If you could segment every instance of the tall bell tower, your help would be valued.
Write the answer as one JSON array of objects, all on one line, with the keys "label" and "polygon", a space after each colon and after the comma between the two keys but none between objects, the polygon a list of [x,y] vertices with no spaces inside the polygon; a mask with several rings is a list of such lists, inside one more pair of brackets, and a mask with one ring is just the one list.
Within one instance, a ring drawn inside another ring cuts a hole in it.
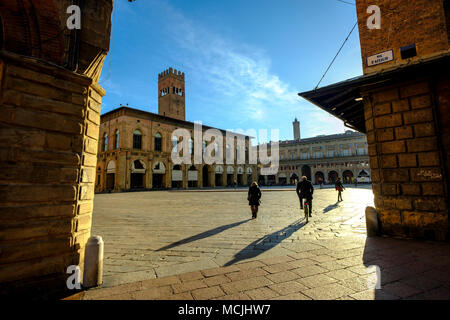
[{"label": "tall bell tower", "polygon": [[185,74],[171,68],[169,68],[158,75],[158,114],[180,120],[185,120]]},{"label": "tall bell tower", "polygon": [[299,140],[301,139],[300,130],[300,122],[299,122],[296,117],[295,120],[293,123],[293,128],[294,140],[298,141]]}]

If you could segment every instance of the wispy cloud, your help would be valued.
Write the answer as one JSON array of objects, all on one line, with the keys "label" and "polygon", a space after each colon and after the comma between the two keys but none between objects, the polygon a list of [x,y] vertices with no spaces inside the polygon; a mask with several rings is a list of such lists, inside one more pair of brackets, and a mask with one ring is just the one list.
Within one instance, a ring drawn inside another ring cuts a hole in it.
[{"label": "wispy cloud", "polygon": [[[297,91],[271,71],[271,61],[264,50],[236,43],[218,34],[206,29],[200,24],[187,18],[180,12],[166,2],[157,10],[166,10],[163,14],[168,19],[164,30],[180,50],[170,52],[173,61],[179,61],[191,77],[204,84],[203,89],[207,94],[201,97],[202,103],[208,104],[208,110],[215,109],[223,116],[233,121],[237,126],[246,127],[245,122],[257,123],[262,127],[287,126],[291,123],[279,123],[278,119],[293,118],[301,113],[301,118],[305,124],[304,128],[314,135],[336,131],[342,132],[343,128],[341,121],[330,116],[298,97]],[[309,124],[315,123],[316,127],[306,124],[306,118]]]}]

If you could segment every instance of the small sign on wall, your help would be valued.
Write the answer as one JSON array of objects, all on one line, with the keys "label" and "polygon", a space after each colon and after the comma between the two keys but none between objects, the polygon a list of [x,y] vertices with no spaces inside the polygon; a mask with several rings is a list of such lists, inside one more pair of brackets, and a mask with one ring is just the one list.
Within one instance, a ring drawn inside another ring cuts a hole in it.
[{"label": "small sign on wall", "polygon": [[394,60],[394,57],[393,50],[389,50],[369,57],[367,59],[367,65],[368,67],[377,65],[381,64]]}]

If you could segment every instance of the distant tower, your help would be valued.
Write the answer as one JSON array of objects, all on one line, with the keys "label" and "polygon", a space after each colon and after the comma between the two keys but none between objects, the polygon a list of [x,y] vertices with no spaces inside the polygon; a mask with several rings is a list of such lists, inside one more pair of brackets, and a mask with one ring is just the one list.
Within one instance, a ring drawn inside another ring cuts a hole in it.
[{"label": "distant tower", "polygon": [[171,68],[169,68],[158,75],[158,114],[161,115],[181,120],[185,120],[185,74]]},{"label": "distant tower", "polygon": [[293,126],[294,140],[298,140],[297,141],[301,139],[300,132],[300,123],[297,119],[296,117],[294,123],[293,121]]}]

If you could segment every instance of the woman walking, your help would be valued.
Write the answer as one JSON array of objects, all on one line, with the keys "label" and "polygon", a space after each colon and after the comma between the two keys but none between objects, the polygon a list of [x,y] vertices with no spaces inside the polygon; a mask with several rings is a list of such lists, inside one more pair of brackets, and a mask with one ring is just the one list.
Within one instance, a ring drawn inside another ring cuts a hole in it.
[{"label": "woman walking", "polygon": [[343,201],[342,196],[342,191],[345,190],[344,186],[343,186],[341,181],[340,178],[337,178],[337,180],[335,184],[335,187],[338,192],[338,202],[341,201]]},{"label": "woman walking", "polygon": [[252,219],[258,218],[257,217],[258,208],[260,204],[261,192],[259,187],[257,183],[256,182],[252,182],[248,192],[248,199],[252,214]]}]

